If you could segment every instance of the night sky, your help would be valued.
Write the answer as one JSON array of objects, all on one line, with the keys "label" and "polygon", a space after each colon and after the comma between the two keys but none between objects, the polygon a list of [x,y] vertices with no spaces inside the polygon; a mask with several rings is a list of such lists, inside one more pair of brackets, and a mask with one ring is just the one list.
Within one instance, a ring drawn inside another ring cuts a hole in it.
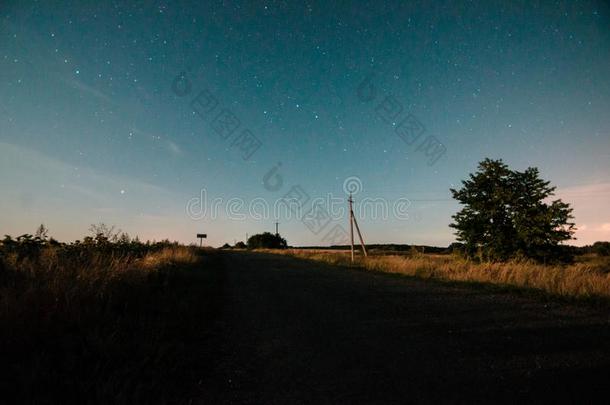
[{"label": "night sky", "polygon": [[[46,2],[9,1],[0,6],[0,233],[16,236],[33,230],[43,222],[58,240],[82,239],[91,223],[106,222],[142,239],[173,239],[190,243],[197,232],[206,232],[211,245],[231,244],[257,232],[274,231],[274,214],[261,218],[248,213],[248,205],[274,202],[297,189],[309,196],[345,198],[344,184],[349,177],[361,190],[355,194],[356,207],[364,198],[382,200],[391,210],[397,201],[409,201],[405,215],[377,218],[364,214],[359,221],[367,243],[408,243],[446,245],[455,240],[448,225],[458,208],[448,189],[459,185],[484,157],[501,158],[514,169],[538,166],[543,177],[558,187],[557,195],[573,205],[578,229],[576,245],[610,238],[610,9],[605,1],[553,2],[413,2],[409,5],[380,1],[362,2],[135,2],[131,3],[64,2],[63,6]],[[347,230],[347,215],[310,225],[300,219],[280,217],[280,232],[292,245],[328,245],[333,241],[328,232]],[[194,204],[203,192],[209,208],[205,215],[193,215]],[[217,217],[211,218],[211,200],[223,199]],[[237,214],[227,215],[228,204]]]}]

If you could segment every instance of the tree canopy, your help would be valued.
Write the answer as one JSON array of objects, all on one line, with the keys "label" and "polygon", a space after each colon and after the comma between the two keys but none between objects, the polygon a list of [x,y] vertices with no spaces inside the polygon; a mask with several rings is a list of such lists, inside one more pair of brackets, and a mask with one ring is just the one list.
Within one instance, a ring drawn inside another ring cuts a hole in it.
[{"label": "tree canopy", "polygon": [[610,256],[610,242],[606,242],[598,241],[599,242],[595,242],[592,246],[593,251],[598,255],[601,256]]},{"label": "tree canopy", "polygon": [[287,244],[286,240],[279,235],[273,234],[269,232],[265,232],[263,233],[250,236],[247,241],[247,247],[251,249],[261,248],[278,249],[286,248]]},{"label": "tree canopy", "polygon": [[555,188],[549,182],[540,178],[538,169],[531,167],[522,172],[512,170],[501,160],[486,159],[479,163],[478,171],[462,182],[463,186],[460,190],[451,189],[454,198],[465,206],[453,216],[454,222],[450,226],[455,228],[458,241],[463,242],[467,253],[472,256],[478,253],[483,259],[496,260],[505,260],[518,256],[539,260],[568,259],[564,256],[567,251],[560,246],[561,242],[571,239],[575,229],[570,206],[559,199],[547,202],[548,198],[554,195]]}]

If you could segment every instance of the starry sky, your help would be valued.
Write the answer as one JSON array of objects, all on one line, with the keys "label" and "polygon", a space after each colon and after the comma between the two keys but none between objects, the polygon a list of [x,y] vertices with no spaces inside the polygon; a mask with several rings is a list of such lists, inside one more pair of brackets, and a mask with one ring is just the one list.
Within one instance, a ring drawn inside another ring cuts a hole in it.
[{"label": "starry sky", "polygon": [[[448,225],[458,208],[448,189],[459,185],[484,157],[501,158],[515,170],[535,165],[557,188],[557,196],[572,204],[578,229],[576,245],[610,238],[610,7],[604,1],[490,1],[480,2],[326,2],[223,1],[171,2],[52,2],[2,1],[0,16],[0,234],[21,235],[44,223],[56,238],[67,241],[82,238],[91,223],[106,222],[142,239],[194,241],[196,232],[208,233],[207,243],[216,246],[245,239],[245,235],[274,230],[276,218],[283,236],[293,245],[331,245],[329,232],[347,230],[347,216],[336,215],[313,226],[298,218],[251,215],[253,201],[270,206],[296,189],[312,198],[331,196],[345,199],[346,178],[356,183],[355,203],[374,198],[392,209],[398,201],[408,201],[405,215],[374,218],[365,212],[358,217],[366,242],[446,245],[455,240]],[[220,201],[218,215],[193,211],[197,202],[209,208],[213,199]]]}]

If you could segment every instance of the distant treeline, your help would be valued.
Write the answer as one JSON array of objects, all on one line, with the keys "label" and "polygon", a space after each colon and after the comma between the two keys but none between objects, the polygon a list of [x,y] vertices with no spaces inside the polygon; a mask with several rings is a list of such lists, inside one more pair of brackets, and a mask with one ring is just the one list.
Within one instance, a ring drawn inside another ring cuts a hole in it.
[{"label": "distant treeline", "polygon": [[[391,252],[410,252],[414,250],[423,253],[450,253],[453,249],[453,245],[446,247],[439,247],[423,245],[393,244],[366,244],[367,250],[377,250]],[[303,249],[314,249],[337,250],[343,250],[350,249],[350,245],[334,245],[330,246],[312,246],[292,247],[290,248]],[[360,245],[355,245],[355,248],[360,248]]]},{"label": "distant treeline", "polygon": [[[422,253],[449,254],[456,252],[460,252],[463,248],[463,244],[455,242],[446,247],[423,245],[395,244],[366,244],[367,250],[375,250],[387,252],[409,252],[416,251]],[[602,256],[610,256],[610,242],[598,241],[591,245],[586,245],[581,247],[565,245],[561,247],[574,255],[595,254]],[[289,248],[303,249],[350,250],[350,245],[334,245],[332,246],[292,246]],[[359,244],[354,247],[359,249]]]},{"label": "distant treeline", "polygon": [[6,234],[0,241],[0,269],[4,258],[13,255],[18,262],[26,258],[36,260],[45,251],[53,250],[58,255],[68,258],[79,258],[85,262],[91,255],[104,254],[117,256],[128,255],[135,257],[143,257],[147,254],[160,251],[164,249],[181,246],[179,242],[166,240],[141,242],[137,236],[132,238],[126,233],[104,224],[92,224],[89,230],[91,234],[80,239],[69,243],[60,242],[49,236],[49,231],[44,225],[40,225],[34,234],[24,234],[14,238]]}]

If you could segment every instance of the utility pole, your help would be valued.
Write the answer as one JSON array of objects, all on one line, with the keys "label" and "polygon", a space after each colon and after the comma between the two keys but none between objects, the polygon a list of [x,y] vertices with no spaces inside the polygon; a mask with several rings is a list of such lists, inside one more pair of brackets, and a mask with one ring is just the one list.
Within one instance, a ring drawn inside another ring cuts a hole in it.
[{"label": "utility pole", "polygon": [[355,217],[353,219],[359,238],[363,253],[366,258],[368,256],[367,253],[364,241]]},{"label": "utility pole", "polygon": [[276,221],[275,224],[275,233],[276,237],[279,236],[278,228],[279,222]]},{"label": "utility pole", "polygon": [[354,262],[354,246],[353,229],[354,225],[355,225],[363,252],[364,256],[368,257],[364,241],[355,217],[353,211],[353,198],[350,192],[350,196],[348,200],[349,204],[350,220],[350,230],[351,252],[351,261]]},{"label": "utility pole", "polygon": [[353,227],[353,215],[352,204],[353,202],[352,195],[351,192],[348,200],[349,204],[349,214],[350,228],[350,232],[351,260],[352,264],[354,261],[354,248]]}]

